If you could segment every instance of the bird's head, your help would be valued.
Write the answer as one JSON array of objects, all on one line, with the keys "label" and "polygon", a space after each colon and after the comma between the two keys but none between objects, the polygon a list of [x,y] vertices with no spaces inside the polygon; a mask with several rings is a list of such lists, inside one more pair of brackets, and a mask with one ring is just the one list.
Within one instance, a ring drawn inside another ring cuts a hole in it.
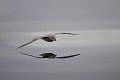
[{"label": "bird's head", "polygon": [[56,41],[56,37],[52,34],[49,34],[45,36],[48,37],[53,41]]},{"label": "bird's head", "polygon": [[56,38],[52,36],[53,37],[50,37],[51,40],[56,41]]}]

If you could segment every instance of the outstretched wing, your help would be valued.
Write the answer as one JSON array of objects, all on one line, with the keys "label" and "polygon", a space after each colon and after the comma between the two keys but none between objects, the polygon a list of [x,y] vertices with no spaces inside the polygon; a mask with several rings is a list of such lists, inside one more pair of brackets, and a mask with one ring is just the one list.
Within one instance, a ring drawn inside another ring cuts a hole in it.
[{"label": "outstretched wing", "polygon": [[56,58],[60,58],[61,59],[74,57],[79,55],[81,54],[77,54],[73,55],[60,57],[56,57]]},{"label": "outstretched wing", "polygon": [[28,56],[30,56],[36,58],[41,58],[43,57],[39,57],[32,55],[21,52],[17,52]]},{"label": "outstretched wing", "polygon": [[54,35],[63,34],[75,35],[79,35],[79,34],[67,33],[54,33]]},{"label": "outstretched wing", "polygon": [[38,40],[42,37],[37,37],[35,38],[31,41],[20,46],[15,49],[18,49],[27,45],[36,41],[37,40]]}]

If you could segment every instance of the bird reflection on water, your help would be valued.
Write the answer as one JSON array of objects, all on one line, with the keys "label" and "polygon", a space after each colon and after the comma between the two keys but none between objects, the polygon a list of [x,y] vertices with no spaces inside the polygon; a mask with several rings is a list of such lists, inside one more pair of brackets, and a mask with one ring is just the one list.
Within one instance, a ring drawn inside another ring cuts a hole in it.
[{"label": "bird reflection on water", "polygon": [[74,57],[80,55],[80,54],[71,55],[67,56],[57,57],[57,55],[53,53],[45,53],[41,54],[38,56],[31,55],[26,53],[21,52],[17,52],[28,56],[30,56],[36,58],[44,58],[55,59],[56,58],[61,59]]}]

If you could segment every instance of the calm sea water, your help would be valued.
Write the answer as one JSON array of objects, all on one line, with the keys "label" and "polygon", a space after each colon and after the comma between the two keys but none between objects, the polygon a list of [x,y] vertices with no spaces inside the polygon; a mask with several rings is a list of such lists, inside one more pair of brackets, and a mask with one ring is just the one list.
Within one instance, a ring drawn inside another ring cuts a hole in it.
[{"label": "calm sea water", "polygon": [[[70,36],[66,35],[58,36],[57,38],[57,42],[49,43],[40,40],[37,42],[33,43],[18,50],[15,48],[26,42],[32,39],[38,32],[18,32],[2,33],[0,36],[0,64],[0,79],[3,80],[119,80],[120,78],[119,76],[120,72],[120,49],[119,38],[117,38],[119,33],[114,33],[119,31],[110,31],[112,32],[106,31],[68,31],[70,32],[79,33],[82,35],[78,36]],[[64,56],[74,54],[81,54],[80,56],[72,57],[74,58],[62,59],[38,59],[34,58],[18,53],[17,52],[17,51],[21,51],[29,54],[36,55],[36,56],[42,53],[49,52],[51,52],[58,55],[59,56]],[[106,32],[107,35],[108,37],[107,39],[103,34],[102,36],[102,32]],[[115,37],[108,34],[107,33],[113,33],[117,36]],[[89,35],[88,36],[92,35],[90,38],[85,35]],[[39,34],[45,33],[47,32],[42,32]],[[84,35],[82,34],[85,33]],[[69,41],[67,40],[70,39]]]},{"label": "calm sea water", "polygon": [[[120,0],[0,0],[0,80],[120,80]],[[38,36],[42,36],[48,34],[56,33],[57,32],[68,32],[72,33],[81,34],[76,36],[70,35],[60,35],[56,36],[57,40],[58,41],[50,43],[40,40],[39,40],[20,49],[16,50],[17,47],[25,43],[30,41],[34,38]],[[37,56],[42,53],[46,53],[50,52],[55,54],[59,56],[64,56],[77,54],[81,54],[81,55],[74,57],[66,59],[38,59],[18,53],[18,51]]]}]

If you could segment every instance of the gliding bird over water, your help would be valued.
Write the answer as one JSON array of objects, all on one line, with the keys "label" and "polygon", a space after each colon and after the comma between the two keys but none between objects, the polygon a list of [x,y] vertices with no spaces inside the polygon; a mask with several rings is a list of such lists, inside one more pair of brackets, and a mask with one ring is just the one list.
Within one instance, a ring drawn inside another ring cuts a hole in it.
[{"label": "gliding bird over water", "polygon": [[67,33],[55,33],[53,34],[48,34],[44,36],[40,36],[35,38],[31,41],[18,47],[17,49],[18,49],[25,46],[38,40],[41,39],[47,42],[51,42],[56,41],[56,37],[55,36],[59,34],[65,34],[74,35],[78,35],[80,34]]}]

